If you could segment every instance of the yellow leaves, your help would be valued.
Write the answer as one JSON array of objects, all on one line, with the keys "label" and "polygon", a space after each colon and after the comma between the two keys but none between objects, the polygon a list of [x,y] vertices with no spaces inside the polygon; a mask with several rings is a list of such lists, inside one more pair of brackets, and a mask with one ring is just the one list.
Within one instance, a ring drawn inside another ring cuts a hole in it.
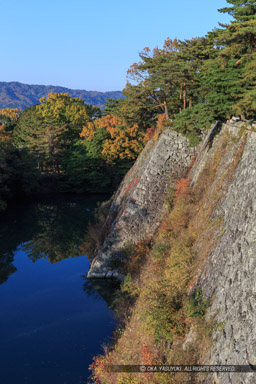
[{"label": "yellow leaves", "polygon": [[5,131],[5,129],[4,125],[0,125],[0,142],[2,145],[5,144],[10,143],[12,140],[12,136],[11,132],[9,132]]},{"label": "yellow leaves", "polygon": [[126,159],[132,160],[136,158],[139,152],[142,150],[144,142],[144,136],[139,132],[139,128],[137,123],[130,127],[116,115],[106,115],[83,127],[80,137],[87,139],[90,142],[98,129],[105,129],[109,135],[109,139],[108,137],[103,145],[102,155],[107,162],[111,163],[118,159],[118,158],[123,160]]},{"label": "yellow leaves", "polygon": [[96,131],[95,124],[93,122],[89,122],[86,126],[84,126],[80,134],[80,137],[83,138],[88,139],[86,140],[91,141],[94,136]]},{"label": "yellow leaves", "polygon": [[127,75],[131,73],[136,72],[136,71],[138,67],[138,63],[133,63],[127,71]]},{"label": "yellow leaves", "polygon": [[6,145],[10,145],[13,139],[11,131],[6,131],[5,126],[5,124],[10,122],[12,123],[16,123],[18,119],[21,112],[21,110],[16,108],[7,108],[3,109],[0,109],[0,142],[1,146]]},{"label": "yellow leaves", "polygon": [[15,108],[6,108],[4,109],[0,109],[0,117],[1,115],[8,118],[15,123],[16,122],[17,122],[20,112],[21,114],[21,109]]},{"label": "yellow leaves", "polygon": [[116,134],[115,131],[116,131],[116,127],[122,124],[121,120],[116,116],[114,115],[108,115],[91,122],[87,123],[87,125],[83,127],[81,134],[80,132],[80,137],[85,138],[89,141],[91,141],[94,136],[97,129],[106,129],[106,130],[110,135],[111,139],[114,139]]},{"label": "yellow leaves", "polygon": [[65,120],[74,125],[83,125],[85,121],[88,121],[89,119],[87,112],[86,107],[83,100],[78,98],[71,98],[68,93],[50,93],[47,99],[44,97],[40,99],[41,104],[36,107],[39,114],[43,117],[62,121]]},{"label": "yellow leaves", "polygon": [[163,47],[165,51],[170,52],[177,51],[179,46],[179,42],[177,38],[173,39],[173,40],[168,37],[165,41]]},{"label": "yellow leaves", "polygon": [[106,140],[105,144],[104,144],[102,152],[107,161],[112,162],[117,158],[124,159],[131,159],[131,160],[135,159],[142,148],[143,144],[143,137],[139,133],[137,123],[131,127],[127,127],[121,130],[116,127],[111,127],[108,131],[111,135],[111,139]]}]

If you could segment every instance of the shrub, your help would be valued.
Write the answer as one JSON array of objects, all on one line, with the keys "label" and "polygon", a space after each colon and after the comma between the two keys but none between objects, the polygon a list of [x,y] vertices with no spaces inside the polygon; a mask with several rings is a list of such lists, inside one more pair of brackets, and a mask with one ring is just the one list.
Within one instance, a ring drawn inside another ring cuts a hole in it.
[{"label": "shrub", "polygon": [[108,234],[111,227],[112,221],[110,217],[108,217],[109,209],[111,205],[113,197],[112,198],[98,205],[97,209],[95,210],[94,217],[94,221],[88,223],[88,228],[84,236],[83,242],[81,246],[80,245],[81,252],[87,255],[88,259],[93,259],[93,258],[101,248]]},{"label": "shrub", "polygon": [[190,317],[204,317],[207,309],[209,306],[209,300],[203,296],[203,294],[201,290],[197,290],[193,297],[191,298],[190,299],[186,308],[188,312]]}]

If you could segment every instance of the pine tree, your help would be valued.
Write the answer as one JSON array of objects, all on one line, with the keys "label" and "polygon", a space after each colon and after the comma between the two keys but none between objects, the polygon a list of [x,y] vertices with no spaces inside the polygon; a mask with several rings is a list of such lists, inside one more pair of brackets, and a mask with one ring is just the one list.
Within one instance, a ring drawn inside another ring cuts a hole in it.
[{"label": "pine tree", "polygon": [[224,45],[220,55],[224,62],[229,62],[235,58],[235,63],[233,64],[234,72],[236,71],[235,67],[239,67],[240,71],[236,82],[237,88],[240,88],[239,93],[236,94],[233,111],[247,117],[256,117],[256,110],[255,106],[256,102],[255,97],[255,75],[256,29],[256,2],[252,0],[228,0],[226,1],[233,6],[220,9],[219,11],[223,13],[228,13],[235,19],[228,25],[221,25],[224,29],[218,34],[217,44]]}]

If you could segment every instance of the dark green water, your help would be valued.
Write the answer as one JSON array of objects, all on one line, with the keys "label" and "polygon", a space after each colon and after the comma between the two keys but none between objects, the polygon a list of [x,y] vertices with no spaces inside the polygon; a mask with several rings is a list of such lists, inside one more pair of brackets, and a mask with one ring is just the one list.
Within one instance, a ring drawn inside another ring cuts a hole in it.
[{"label": "dark green water", "polygon": [[86,256],[82,255],[79,246],[97,202],[105,198],[101,196],[96,196],[84,198],[75,196],[62,196],[28,201],[11,206],[6,213],[0,215],[0,384],[86,384],[89,374],[88,367],[92,362],[92,357],[103,351],[102,344],[109,341],[115,324],[112,312],[106,303],[113,293],[113,287],[102,283],[98,292],[84,277],[89,267]]}]

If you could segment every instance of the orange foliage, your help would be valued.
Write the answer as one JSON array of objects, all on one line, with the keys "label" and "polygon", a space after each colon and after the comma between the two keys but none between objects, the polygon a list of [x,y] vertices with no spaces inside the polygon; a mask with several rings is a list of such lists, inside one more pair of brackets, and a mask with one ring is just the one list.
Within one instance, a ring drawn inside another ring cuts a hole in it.
[{"label": "orange foliage", "polygon": [[89,123],[85,126],[80,134],[80,137],[83,137],[90,141],[94,136],[97,129],[105,129],[109,135],[109,137],[103,145],[102,155],[108,163],[114,162],[117,158],[122,159],[135,159],[140,151],[142,150],[144,142],[144,138],[140,131],[139,133],[138,125],[128,126],[118,116],[114,115],[107,115],[96,120],[92,123]]},{"label": "orange foliage", "polygon": [[173,40],[168,37],[165,41],[163,47],[165,51],[170,52],[176,52],[179,46],[179,42],[176,38]]},{"label": "orange foliage", "polygon": [[12,133],[10,132],[5,131],[5,127],[4,125],[0,125],[0,142],[1,144],[5,144],[9,142],[11,142],[12,138]]},{"label": "orange foliage", "polygon": [[[143,345],[142,348],[142,361],[144,365],[153,365],[155,360],[153,354],[152,354],[147,346]],[[152,383],[153,379],[154,373],[150,372],[145,372],[147,373],[143,373],[143,383],[148,384]]]},{"label": "orange foliage", "polygon": [[151,140],[153,137],[156,129],[155,127],[151,127],[147,129],[146,132],[146,141]]},{"label": "orange foliage", "polygon": [[176,191],[176,197],[183,196],[187,196],[189,195],[190,185],[190,181],[186,178],[182,178],[177,182]]},{"label": "orange foliage", "polygon": [[165,113],[161,114],[158,115],[157,128],[162,130],[162,128],[163,130],[165,126],[164,124],[166,121],[166,117]]},{"label": "orange foliage", "polygon": [[112,373],[110,369],[109,369],[112,364],[111,358],[111,354],[110,353],[103,356],[98,356],[94,358],[94,362],[89,366],[89,369],[93,371],[92,378],[93,378],[95,383],[110,383],[114,382],[114,381],[116,377],[116,373]]},{"label": "orange foliage", "polygon": [[116,158],[125,159],[135,159],[143,146],[143,141],[139,134],[138,129],[138,125],[136,124],[131,127],[123,128],[125,129],[119,129],[117,125],[116,127],[111,126],[107,127],[107,132],[111,135],[111,139],[107,139],[103,147],[102,153],[108,162],[113,162]]},{"label": "orange foliage", "polygon": [[89,122],[86,126],[84,126],[80,134],[80,137],[85,138],[89,141],[93,138],[97,129],[101,129],[105,128],[110,135],[111,139],[115,137],[115,133],[116,127],[122,125],[121,121],[117,116],[113,115],[107,115],[98,119],[93,122]]},{"label": "orange foliage", "polygon": [[91,141],[94,136],[96,131],[95,124],[93,122],[89,122],[86,126],[84,126],[80,135],[81,138],[85,138],[89,141]]},{"label": "orange foliage", "polygon": [[144,365],[150,365],[154,364],[154,357],[152,353],[150,352],[148,347],[144,345],[142,347],[142,361]]}]

